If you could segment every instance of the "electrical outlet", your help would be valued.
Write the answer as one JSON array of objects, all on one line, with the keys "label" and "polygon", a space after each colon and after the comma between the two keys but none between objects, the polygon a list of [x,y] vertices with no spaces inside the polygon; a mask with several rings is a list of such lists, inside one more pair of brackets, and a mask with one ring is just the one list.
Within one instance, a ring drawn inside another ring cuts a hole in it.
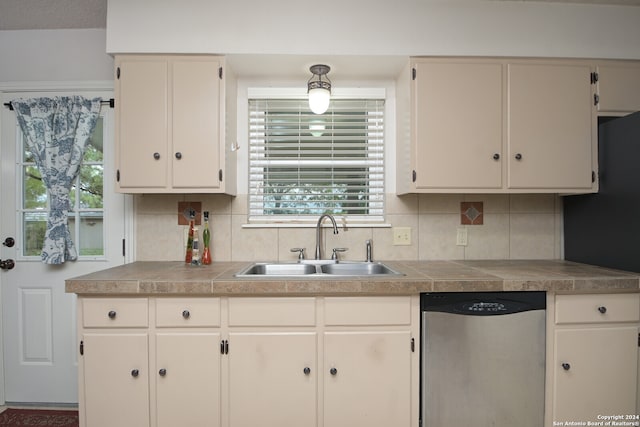
[{"label": "electrical outlet", "polygon": [[466,228],[458,228],[457,230],[456,243],[457,246],[467,246],[468,242],[468,233]]},{"label": "electrical outlet", "polygon": [[411,227],[395,227],[392,229],[393,235],[393,245],[411,245]]}]

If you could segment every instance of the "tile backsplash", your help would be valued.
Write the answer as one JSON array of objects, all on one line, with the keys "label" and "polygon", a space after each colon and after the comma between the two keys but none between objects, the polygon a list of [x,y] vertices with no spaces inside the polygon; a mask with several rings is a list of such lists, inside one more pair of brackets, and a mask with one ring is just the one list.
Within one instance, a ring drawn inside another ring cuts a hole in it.
[{"label": "tile backsplash", "polygon": [[[369,227],[365,228],[351,227],[334,236],[327,228],[323,230],[324,258],[330,257],[332,247],[344,247],[349,249],[340,255],[342,260],[365,260],[365,240],[373,239],[373,260],[493,259],[561,259],[562,213],[562,199],[554,194],[432,194],[399,196],[387,194],[386,221],[394,227],[411,227],[411,245],[393,246],[392,228]],[[243,228],[247,217],[247,196],[207,195],[192,194],[180,195],[145,195],[134,195],[136,239],[136,261],[183,261],[186,242],[186,226],[176,224],[176,208],[179,202],[201,202],[203,211],[209,211],[211,216],[212,254],[214,261],[294,261],[297,255],[289,250],[294,247],[304,247],[308,258],[313,257],[315,245],[315,228]],[[461,225],[461,202],[483,202],[483,225]],[[468,246],[456,246],[457,228],[467,228]]]}]

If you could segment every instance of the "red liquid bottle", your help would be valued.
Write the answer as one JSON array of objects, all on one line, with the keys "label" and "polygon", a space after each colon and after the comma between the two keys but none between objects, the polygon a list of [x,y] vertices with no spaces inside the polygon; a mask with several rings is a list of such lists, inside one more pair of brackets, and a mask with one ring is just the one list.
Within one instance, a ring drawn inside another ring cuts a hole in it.
[{"label": "red liquid bottle", "polygon": [[190,211],[190,216],[188,236],[186,252],[185,259],[185,264],[191,264],[192,260],[193,252],[194,226],[195,220],[195,212],[192,208]]},{"label": "red liquid bottle", "polygon": [[204,217],[204,229],[202,234],[203,246],[203,250],[201,259],[201,263],[205,265],[211,264],[212,260],[210,250],[210,236],[211,236],[209,228],[209,213],[210,212],[206,211],[203,213]]}]

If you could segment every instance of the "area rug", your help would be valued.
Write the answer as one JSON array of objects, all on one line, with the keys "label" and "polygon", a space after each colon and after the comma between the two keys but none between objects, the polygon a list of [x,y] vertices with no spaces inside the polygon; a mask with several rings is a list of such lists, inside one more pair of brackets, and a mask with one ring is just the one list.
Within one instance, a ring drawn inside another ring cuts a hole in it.
[{"label": "area rug", "polygon": [[0,426],[11,427],[33,426],[44,427],[79,427],[78,412],[74,410],[47,410],[25,409],[15,409],[9,408],[0,414]]}]

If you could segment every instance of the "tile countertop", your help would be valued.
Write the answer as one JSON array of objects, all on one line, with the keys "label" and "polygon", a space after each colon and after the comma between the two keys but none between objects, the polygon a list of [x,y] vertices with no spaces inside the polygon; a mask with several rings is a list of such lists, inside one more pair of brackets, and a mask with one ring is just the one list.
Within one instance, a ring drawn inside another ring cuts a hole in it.
[{"label": "tile countertop", "polygon": [[206,266],[190,266],[180,262],[136,262],[66,280],[66,292],[82,295],[107,295],[111,296],[158,295],[270,296],[287,295],[409,295],[423,292],[468,291],[552,291],[560,293],[613,292],[640,292],[640,274],[626,272],[588,265],[558,260],[485,260],[479,261],[383,261],[390,267],[405,274],[404,276],[382,277],[369,277],[357,276],[346,278],[309,277],[281,278],[235,278],[234,274],[252,263],[246,262],[221,262]]}]

